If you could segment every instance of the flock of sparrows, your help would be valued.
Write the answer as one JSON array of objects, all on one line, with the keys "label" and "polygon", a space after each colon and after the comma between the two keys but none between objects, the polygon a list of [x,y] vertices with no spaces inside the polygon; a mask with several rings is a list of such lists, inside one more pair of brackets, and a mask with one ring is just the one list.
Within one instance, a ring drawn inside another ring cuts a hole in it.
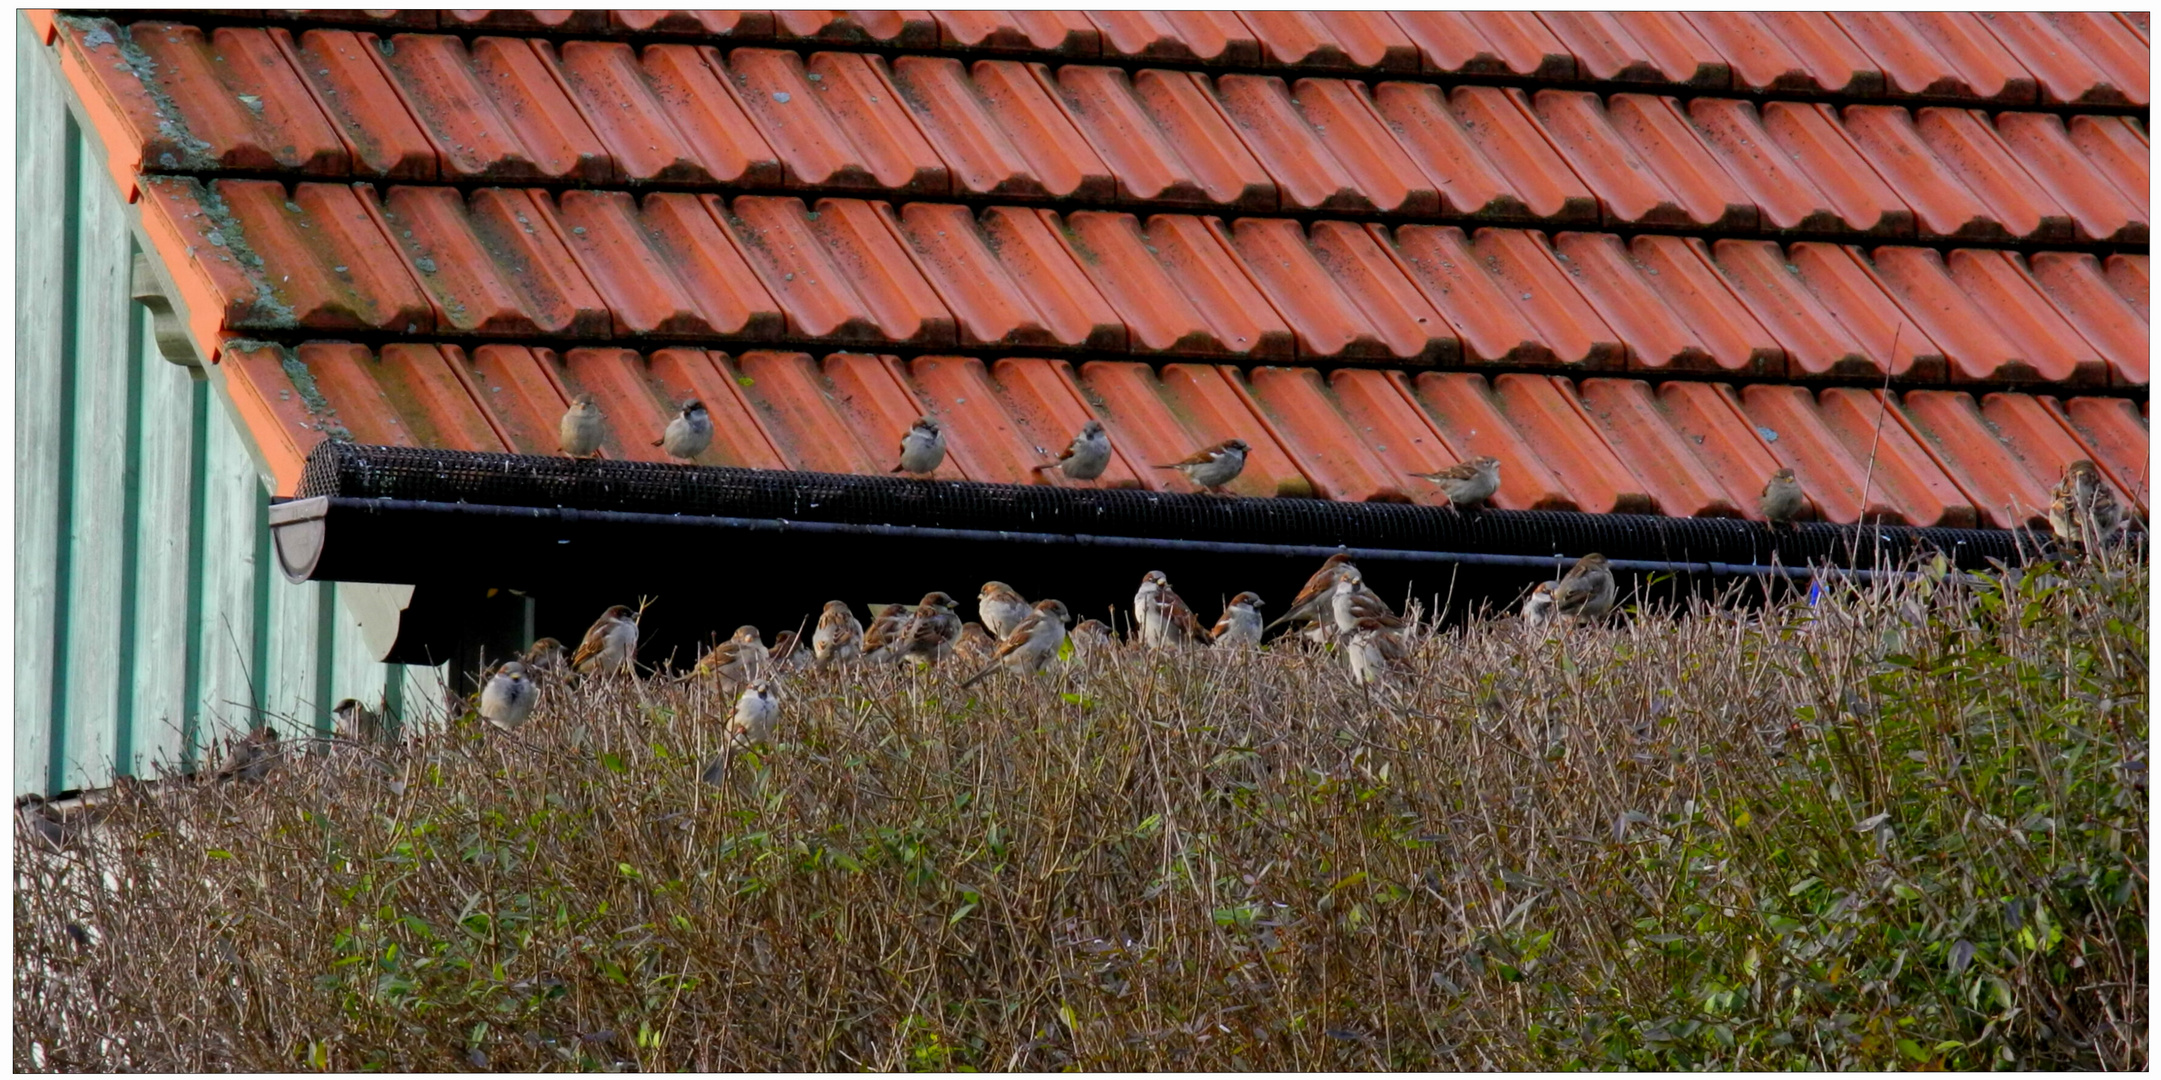
[{"label": "flock of sparrows", "polygon": [[[1007,584],[985,582],[975,599],[979,621],[964,622],[951,595],[933,590],[914,605],[884,605],[866,628],[846,601],[826,603],[806,647],[795,631],[781,631],[768,646],[757,627],[745,625],[701,655],[685,679],[706,681],[739,691],[728,727],[731,744],[746,745],[768,738],[779,713],[778,692],[784,676],[807,669],[908,660],[928,666],[957,656],[977,668],[959,684],[968,688],[1001,672],[1023,677],[1043,671],[1069,642],[1083,663],[1117,647],[1112,627],[1092,618],[1070,627],[1072,613],[1059,599],[1029,602]],[[1133,600],[1133,640],[1152,649],[1194,645],[1229,650],[1256,650],[1267,631],[1292,622],[1311,640],[1339,645],[1352,682],[1366,686],[1388,683],[1408,666],[1410,624],[1368,585],[1347,552],[1329,556],[1275,622],[1263,624],[1263,598],[1248,590],[1232,597],[1212,627],[1206,628],[1160,570],[1145,574]],[[486,678],[478,705],[481,718],[506,731],[522,726],[539,700],[542,682],[572,676],[634,676],[639,614],[624,604],[605,610],[574,651],[552,638],[539,639],[518,659],[502,664]],[[1525,624],[1541,630],[1561,623],[1599,619],[1613,609],[1617,589],[1606,558],[1591,553],[1555,582],[1540,583],[1521,610]]]}]

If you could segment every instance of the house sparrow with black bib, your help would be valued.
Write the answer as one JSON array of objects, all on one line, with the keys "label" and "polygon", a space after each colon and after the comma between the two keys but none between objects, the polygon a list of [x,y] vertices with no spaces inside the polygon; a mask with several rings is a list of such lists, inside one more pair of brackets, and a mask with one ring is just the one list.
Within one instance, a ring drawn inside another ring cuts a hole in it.
[{"label": "house sparrow with black bib", "polygon": [[562,676],[568,665],[568,651],[559,640],[551,637],[542,637],[532,642],[522,659],[530,678],[549,678]]},{"label": "house sparrow with black bib", "polygon": [[1601,618],[1613,609],[1617,595],[1616,582],[1603,554],[1591,553],[1578,560],[1552,590],[1555,615],[1581,620]]},{"label": "house sparrow with black bib", "polygon": [[934,663],[950,654],[959,635],[961,621],[955,611],[955,601],[944,592],[934,591],[925,596],[908,616],[898,633],[892,648],[897,656],[912,658],[921,663]]},{"label": "house sparrow with black bib", "polygon": [[1198,486],[1209,492],[1221,494],[1220,488],[1236,479],[1244,467],[1251,448],[1246,442],[1237,438],[1231,438],[1205,448],[1178,462],[1154,467],[1162,469],[1176,469]]},{"label": "house sparrow with black bib", "polygon": [[1449,496],[1451,508],[1458,510],[1480,506],[1497,492],[1500,481],[1500,460],[1491,456],[1478,456],[1432,473],[1414,473],[1409,475],[1437,484]]},{"label": "house sparrow with black bib", "polygon": [[1162,571],[1150,571],[1145,575],[1134,601],[1135,626],[1141,643],[1148,647],[1158,647],[1204,638],[1204,632],[1193,612],[1171,587]]},{"label": "house sparrow with black bib", "polygon": [[943,461],[946,451],[946,442],[942,423],[933,417],[924,416],[917,419],[901,440],[899,462],[891,471],[909,474],[918,477],[926,477],[935,472]]},{"label": "house sparrow with black bib", "polygon": [[1213,644],[1220,648],[1249,649],[1257,647],[1261,639],[1262,625],[1260,610],[1264,602],[1258,594],[1248,591],[1236,594],[1224,609],[1210,634]]},{"label": "house sparrow with black bib", "polygon": [[711,444],[714,428],[706,407],[697,399],[685,401],[678,415],[669,422],[661,439],[655,440],[651,445],[661,447],[672,457],[688,461],[700,456]]},{"label": "house sparrow with black bib", "polygon": [[2053,491],[2048,516],[2052,531],[2059,541],[2073,550],[2083,550],[2088,546],[2108,546],[2124,523],[2123,509],[2111,487],[2091,460],[2079,459],[2071,462]]},{"label": "house sparrow with black bib", "polygon": [[598,452],[605,437],[605,418],[591,394],[580,394],[561,418],[559,425],[559,450],[574,458],[590,457]]},{"label": "house sparrow with black bib", "polygon": [[1061,602],[1053,599],[1037,602],[1029,616],[1016,625],[1008,635],[1000,641],[987,666],[960,684],[964,688],[974,685],[1002,668],[1017,675],[1031,675],[1037,673],[1055,656],[1066,638],[1067,607]]},{"label": "house sparrow with black bib", "polygon": [[984,627],[989,631],[995,642],[1002,642],[1033,610],[1027,601],[1016,591],[1002,582],[988,581],[981,587],[978,599],[978,613]]},{"label": "house sparrow with black bib", "polygon": [[1333,621],[1332,606],[1335,585],[1342,568],[1352,561],[1347,551],[1338,551],[1327,558],[1296,595],[1284,614],[1271,622],[1264,629],[1272,629],[1287,622],[1316,622],[1331,626]]},{"label": "house sparrow with black bib", "polygon": [[1106,471],[1111,459],[1111,444],[1105,428],[1099,420],[1092,418],[1085,422],[1067,449],[1061,454],[1056,462],[1035,466],[1034,470],[1039,472],[1057,469],[1068,479],[1080,481],[1094,481]]},{"label": "house sparrow with black bib", "polygon": [[853,661],[863,654],[864,629],[846,603],[840,600],[831,600],[826,603],[817,623],[812,642],[815,657],[820,666]]},{"label": "house sparrow with black bib", "polygon": [[696,664],[692,674],[701,677],[719,677],[730,685],[745,685],[762,674],[768,656],[760,632],[755,626],[743,625],[738,628],[729,639],[713,647]]},{"label": "house sparrow with black bib", "polygon": [[637,648],[639,630],[635,614],[629,606],[619,604],[609,607],[588,631],[572,658],[572,668],[579,673],[617,674],[630,672]]},{"label": "house sparrow with black bib", "polygon": [[515,730],[527,720],[539,698],[539,688],[527,675],[524,665],[516,660],[504,664],[491,676],[482,691],[479,708],[480,716],[499,729],[506,731]]},{"label": "house sparrow with black bib", "polygon": [[1758,503],[1759,511],[1767,522],[1774,526],[1790,525],[1806,511],[1808,506],[1806,495],[1791,468],[1780,468],[1769,477]]}]

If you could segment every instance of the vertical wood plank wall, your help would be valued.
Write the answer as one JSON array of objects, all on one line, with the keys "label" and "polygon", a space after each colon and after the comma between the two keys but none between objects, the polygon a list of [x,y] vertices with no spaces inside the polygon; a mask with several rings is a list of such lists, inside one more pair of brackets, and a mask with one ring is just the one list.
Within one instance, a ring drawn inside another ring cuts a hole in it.
[{"label": "vertical wood plank wall", "polygon": [[290,584],[271,558],[266,520],[268,487],[216,382],[198,380],[158,352],[148,311],[130,298],[135,244],[127,205],[67,108],[64,84],[20,14],[15,21],[17,62],[17,196],[14,791],[17,795],[106,786],[118,774],[152,777],[198,764],[215,744],[267,722],[287,738],[331,730],[330,707],[345,697],[391,706],[403,724],[423,723],[442,708],[446,670],[376,663],[331,583]]}]

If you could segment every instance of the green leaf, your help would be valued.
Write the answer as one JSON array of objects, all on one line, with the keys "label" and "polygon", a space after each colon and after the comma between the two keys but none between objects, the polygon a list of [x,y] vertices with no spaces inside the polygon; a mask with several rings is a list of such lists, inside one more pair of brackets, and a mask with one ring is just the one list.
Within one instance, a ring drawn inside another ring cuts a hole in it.
[{"label": "green leaf", "polygon": [[230,859],[234,858],[231,852],[223,849],[212,848],[205,851],[209,857],[217,859]]},{"label": "green leaf", "polygon": [[627,768],[619,755],[609,752],[601,755],[599,760],[604,767],[620,775],[627,773]]},{"label": "green leaf", "polygon": [[1913,1039],[1901,1038],[1896,1040],[1897,1048],[1908,1057],[1917,1062],[1926,1061],[1929,1055]]}]

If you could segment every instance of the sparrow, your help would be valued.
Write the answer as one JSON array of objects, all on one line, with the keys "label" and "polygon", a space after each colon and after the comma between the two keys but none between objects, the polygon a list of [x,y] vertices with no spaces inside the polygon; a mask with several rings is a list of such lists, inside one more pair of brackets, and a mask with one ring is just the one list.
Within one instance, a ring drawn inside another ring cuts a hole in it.
[{"label": "sparrow", "polygon": [[572,668],[579,673],[599,672],[603,674],[630,673],[640,633],[635,614],[629,606],[617,604],[608,608],[590,628],[572,658]]},{"label": "sparrow", "polygon": [[899,463],[890,471],[907,473],[914,476],[927,476],[935,472],[945,457],[946,445],[943,427],[937,419],[928,416],[918,418],[903,437],[900,446]]},{"label": "sparrow", "polygon": [[1258,594],[1247,591],[1236,595],[1224,609],[1210,634],[1214,645],[1225,648],[1251,649],[1258,646],[1263,631],[1259,611],[1264,602]]},{"label": "sparrow", "polygon": [[1605,556],[1592,552],[1578,560],[1551,591],[1555,615],[1586,619],[1601,618],[1613,608],[1616,597],[1615,581]]},{"label": "sparrow", "polygon": [[1348,633],[1345,650],[1352,682],[1358,685],[1373,685],[1389,682],[1393,676],[1402,673],[1408,666],[1409,653],[1397,629],[1379,619],[1359,619]]},{"label": "sparrow", "polygon": [[502,665],[489,679],[481,693],[479,711],[482,718],[503,731],[515,730],[527,720],[539,698],[539,688],[527,675],[524,663],[511,661]]},{"label": "sparrow", "polygon": [[865,658],[888,660],[897,658],[895,647],[912,611],[909,605],[895,604],[880,608],[873,604],[874,619],[861,638],[860,653]]},{"label": "sparrow", "polygon": [[1807,499],[1791,468],[1780,468],[1769,477],[1758,503],[1760,514],[1772,525],[1789,525],[1808,509]]},{"label": "sparrow", "polygon": [[797,632],[793,630],[784,630],[777,633],[772,644],[767,651],[767,669],[775,674],[790,673],[801,670],[814,661],[811,650],[801,646]]},{"label": "sparrow", "polygon": [[892,647],[896,655],[915,659],[921,663],[933,663],[950,654],[959,635],[961,621],[956,613],[954,600],[944,592],[934,591],[925,596],[908,616],[901,628]]},{"label": "sparrow", "polygon": [[1521,616],[1527,626],[1533,629],[1543,629],[1551,624],[1556,616],[1553,583],[1549,581],[1540,581],[1526,599],[1521,609]]},{"label": "sparrow", "polygon": [[1250,450],[1249,445],[1241,439],[1230,438],[1203,449],[1176,463],[1154,466],[1158,468],[1179,470],[1192,482],[1207,491],[1217,493],[1241,473]]},{"label": "sparrow", "polygon": [[1272,629],[1289,621],[1332,622],[1332,598],[1337,577],[1342,567],[1350,563],[1350,555],[1345,551],[1338,551],[1330,556],[1304,585],[1284,614],[1263,629]]},{"label": "sparrow", "polygon": [[1070,613],[1061,601],[1052,599],[1038,602],[1029,616],[1020,621],[998,644],[988,665],[960,684],[965,688],[983,680],[1002,668],[1017,675],[1031,675],[1037,673],[1055,656],[1066,638],[1066,625]]},{"label": "sparrow", "polygon": [[978,612],[984,627],[996,642],[1001,642],[1033,611],[1027,601],[1009,586],[997,581],[989,581],[982,586],[978,599]]},{"label": "sparrow", "polygon": [[1499,486],[1500,460],[1491,456],[1479,456],[1431,473],[1413,473],[1409,475],[1437,484],[1449,496],[1451,510],[1480,506],[1497,492]]},{"label": "sparrow", "polygon": [[592,456],[598,452],[605,434],[605,418],[591,394],[580,394],[561,418],[559,425],[559,450],[575,459]]},{"label": "sparrow", "polygon": [[1088,619],[1071,628],[1069,636],[1073,643],[1077,659],[1085,661],[1108,652],[1115,648],[1116,643],[1109,626],[1100,620]]},{"label": "sparrow", "polygon": [[730,745],[739,748],[770,739],[779,713],[775,682],[768,677],[751,682],[738,697],[727,730]]},{"label": "sparrow", "polygon": [[1068,447],[1055,462],[1034,466],[1036,472],[1058,469],[1069,479],[1080,481],[1091,481],[1097,479],[1106,471],[1111,458],[1111,444],[1105,428],[1099,420],[1090,417],[1082,426]]},{"label": "sparrow", "polygon": [[852,661],[864,653],[864,630],[845,601],[833,600],[827,602],[818,620],[812,642],[816,661],[821,665]]},{"label": "sparrow", "polygon": [[738,685],[749,683],[762,673],[768,658],[760,631],[754,626],[742,625],[728,639],[713,647],[696,664],[692,674],[701,677],[718,676],[728,683]]},{"label": "sparrow", "polygon": [[551,637],[542,637],[533,642],[522,659],[529,677],[560,676],[567,667],[567,651],[560,641]]},{"label": "sparrow", "polygon": [[953,654],[967,663],[973,663],[991,656],[1000,642],[980,622],[968,621],[962,624],[952,650]]},{"label": "sparrow", "polygon": [[232,747],[226,762],[215,775],[217,781],[241,780],[253,783],[262,780],[281,759],[279,737],[274,729],[266,725],[253,730]]},{"label": "sparrow", "polygon": [[358,743],[369,744],[377,742],[383,734],[381,712],[369,709],[356,699],[346,697],[332,709],[334,720],[334,734],[341,740]]},{"label": "sparrow", "polygon": [[2053,490],[2048,516],[2052,531],[2060,542],[2075,550],[2083,549],[2088,542],[2107,544],[2123,523],[2123,510],[2115,494],[2091,460],[2079,459],[2068,464],[2064,475]]},{"label": "sparrow", "polygon": [[1355,565],[1347,563],[1338,571],[1335,590],[1330,599],[1330,609],[1334,626],[1339,635],[1349,635],[1362,620],[1376,620],[1394,629],[1401,629],[1402,623],[1380,596],[1364,584],[1362,574]]},{"label": "sparrow", "polygon": [[1170,586],[1166,576],[1160,571],[1148,571],[1134,600],[1135,625],[1141,642],[1144,646],[1155,647],[1204,638],[1204,633],[1192,611]]},{"label": "sparrow", "polygon": [[686,460],[695,459],[709,447],[713,434],[713,425],[706,407],[695,398],[684,402],[678,415],[669,421],[661,439],[655,440],[651,445],[664,448],[671,457]]}]

